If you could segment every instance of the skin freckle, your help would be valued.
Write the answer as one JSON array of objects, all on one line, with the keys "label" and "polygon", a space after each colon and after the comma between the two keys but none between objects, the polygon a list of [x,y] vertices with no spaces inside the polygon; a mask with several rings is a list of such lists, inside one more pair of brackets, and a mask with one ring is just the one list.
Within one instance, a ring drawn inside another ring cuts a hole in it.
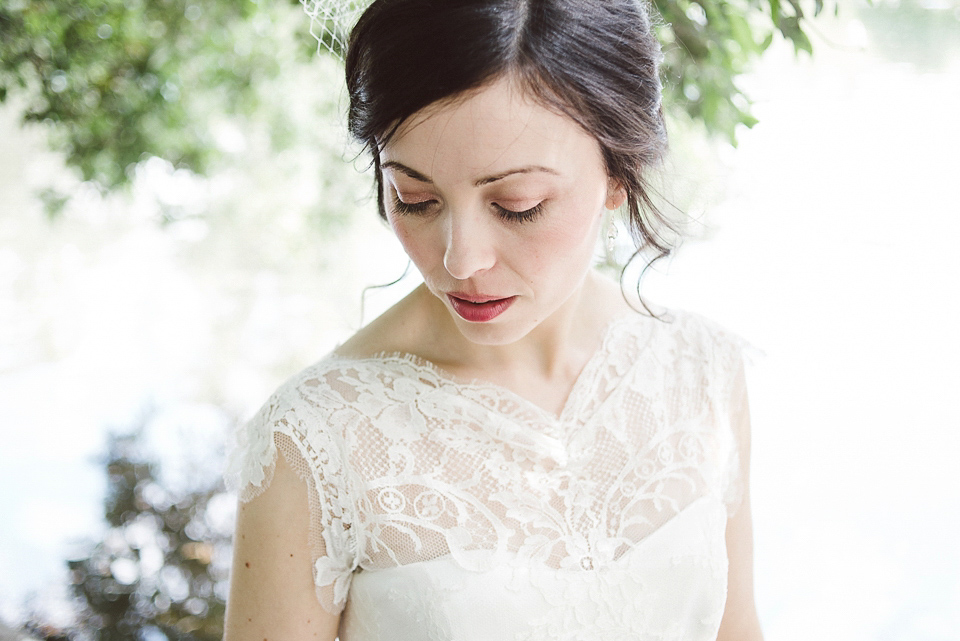
[{"label": "skin freckle", "polygon": [[250,564],[249,562],[245,562],[245,566],[246,568],[250,568]]}]

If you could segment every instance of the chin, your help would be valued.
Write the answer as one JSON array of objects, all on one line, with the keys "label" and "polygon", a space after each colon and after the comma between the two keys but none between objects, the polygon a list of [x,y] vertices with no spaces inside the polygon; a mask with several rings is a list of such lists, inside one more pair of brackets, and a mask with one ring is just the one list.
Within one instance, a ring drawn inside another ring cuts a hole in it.
[{"label": "chin", "polygon": [[509,321],[497,323],[496,320],[483,323],[471,323],[461,318],[451,311],[456,325],[464,337],[475,344],[492,346],[513,344],[526,336],[533,327],[521,327],[518,323]]}]

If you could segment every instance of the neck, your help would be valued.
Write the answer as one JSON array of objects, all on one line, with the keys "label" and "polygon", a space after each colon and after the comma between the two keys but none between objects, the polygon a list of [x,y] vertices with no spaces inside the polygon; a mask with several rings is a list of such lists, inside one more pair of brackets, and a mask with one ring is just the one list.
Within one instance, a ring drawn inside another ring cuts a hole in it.
[{"label": "neck", "polygon": [[610,288],[615,286],[591,269],[581,284],[561,306],[520,339],[508,344],[490,345],[474,343],[461,333],[446,307],[423,287],[421,294],[431,299],[432,312],[439,321],[435,325],[437,333],[432,342],[437,347],[430,359],[445,368],[474,377],[487,379],[502,378],[521,380],[530,377],[541,380],[558,381],[575,378],[586,362],[598,348],[602,330],[620,308],[611,304]]}]

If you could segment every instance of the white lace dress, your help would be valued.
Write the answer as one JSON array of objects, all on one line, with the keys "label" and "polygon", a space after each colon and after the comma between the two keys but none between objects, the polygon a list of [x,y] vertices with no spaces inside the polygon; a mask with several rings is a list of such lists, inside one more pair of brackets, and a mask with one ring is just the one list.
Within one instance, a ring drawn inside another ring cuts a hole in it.
[{"label": "white lace dress", "polygon": [[697,315],[672,311],[665,322],[637,314],[618,318],[607,327],[601,347],[586,365],[558,417],[494,383],[461,380],[408,353],[357,359],[330,356],[287,380],[239,434],[225,477],[244,502],[266,489],[279,451],[307,483],[316,596],[328,611],[341,613],[340,638],[345,641],[535,640],[715,640],[726,598],[727,559],[724,536],[726,521],[740,499],[738,450],[745,413],[740,340]]}]

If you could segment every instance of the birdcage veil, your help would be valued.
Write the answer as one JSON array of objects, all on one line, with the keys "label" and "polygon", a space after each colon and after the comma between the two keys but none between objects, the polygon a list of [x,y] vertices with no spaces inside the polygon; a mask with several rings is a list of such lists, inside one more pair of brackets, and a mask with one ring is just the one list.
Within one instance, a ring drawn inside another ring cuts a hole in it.
[{"label": "birdcage veil", "polygon": [[318,51],[325,49],[343,60],[350,32],[364,10],[368,7],[372,0],[300,0],[305,12],[310,20],[310,32],[317,41],[318,45]]}]

